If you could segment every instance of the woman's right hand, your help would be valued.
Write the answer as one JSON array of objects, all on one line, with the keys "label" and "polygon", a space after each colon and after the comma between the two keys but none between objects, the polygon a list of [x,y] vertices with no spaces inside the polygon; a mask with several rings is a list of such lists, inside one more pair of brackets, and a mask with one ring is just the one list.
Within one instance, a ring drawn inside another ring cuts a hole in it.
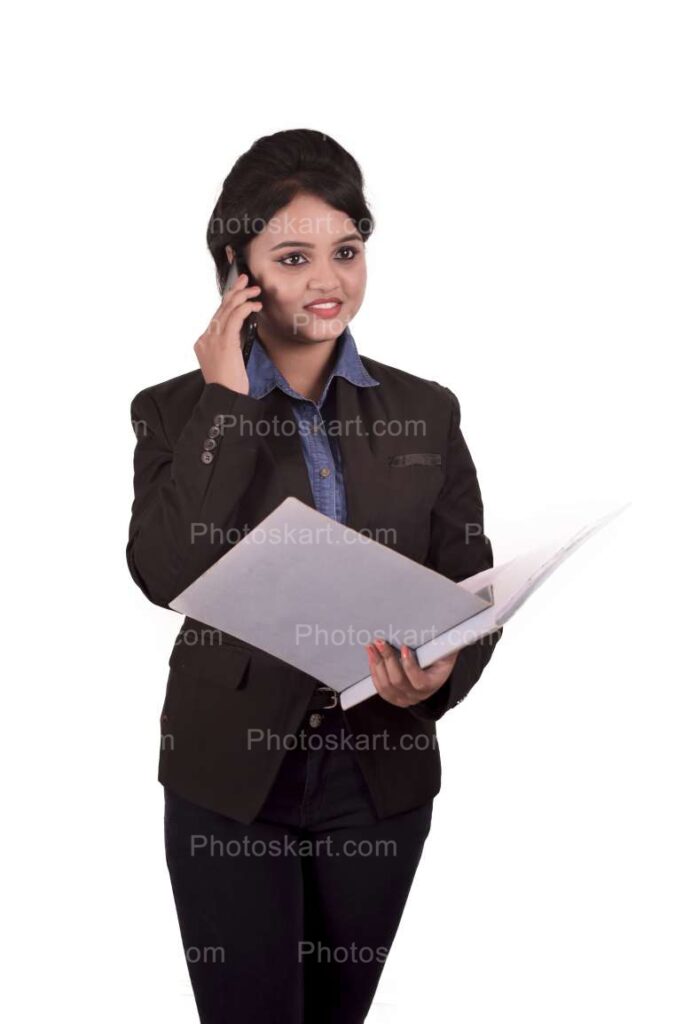
[{"label": "woman's right hand", "polygon": [[255,298],[260,289],[258,285],[247,287],[247,274],[240,274],[233,288],[226,292],[207,329],[195,343],[194,349],[206,383],[218,383],[247,396],[249,389],[249,383],[241,347],[240,332],[244,322],[250,314],[262,308],[262,303]]}]

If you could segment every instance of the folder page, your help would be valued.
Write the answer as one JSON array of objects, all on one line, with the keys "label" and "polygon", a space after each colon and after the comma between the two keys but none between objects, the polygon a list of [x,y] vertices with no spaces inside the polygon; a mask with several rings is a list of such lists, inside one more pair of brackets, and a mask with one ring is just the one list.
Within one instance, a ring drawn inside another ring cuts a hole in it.
[{"label": "folder page", "polygon": [[[490,589],[493,599],[490,606],[474,616],[428,641],[415,651],[419,666],[425,667],[442,657],[478,640],[500,628],[513,616],[527,599],[557,568],[563,561],[590,537],[628,507],[627,503],[582,527],[568,538],[547,543],[502,564],[483,571],[460,582],[459,587],[481,594]],[[376,691],[371,676],[366,674],[365,678],[343,693],[341,699],[342,707],[346,709],[374,695]]]},{"label": "folder page", "polygon": [[381,635],[391,644],[417,647],[488,608],[493,597],[483,588],[481,595],[464,588],[448,578],[326,516],[294,497],[288,497],[268,516],[171,602],[169,608],[245,641],[281,659],[341,692],[367,676],[368,664],[364,644]]}]

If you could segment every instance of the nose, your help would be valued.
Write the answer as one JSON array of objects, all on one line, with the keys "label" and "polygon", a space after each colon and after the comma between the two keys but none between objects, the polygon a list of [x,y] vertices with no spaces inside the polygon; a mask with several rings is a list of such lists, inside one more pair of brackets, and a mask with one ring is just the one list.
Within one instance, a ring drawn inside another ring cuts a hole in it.
[{"label": "nose", "polygon": [[339,286],[339,280],[337,275],[330,272],[324,275],[313,276],[309,279],[308,288],[312,291],[318,291],[324,294],[333,293]]}]

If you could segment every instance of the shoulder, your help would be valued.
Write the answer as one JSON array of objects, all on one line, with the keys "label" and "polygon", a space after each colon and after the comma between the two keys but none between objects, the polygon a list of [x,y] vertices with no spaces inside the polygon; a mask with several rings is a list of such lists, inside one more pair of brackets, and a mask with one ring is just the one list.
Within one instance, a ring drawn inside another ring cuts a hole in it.
[{"label": "shoulder", "polygon": [[137,392],[132,401],[133,406],[149,404],[155,405],[159,408],[166,408],[175,404],[182,403],[189,398],[196,400],[203,389],[204,383],[201,370],[197,369],[146,387]]},{"label": "shoulder", "polygon": [[460,409],[458,399],[451,389],[437,381],[422,377],[402,369],[360,354],[361,361],[372,377],[391,394],[392,398],[408,406],[420,406],[449,417],[454,414],[459,418]]},{"label": "shoulder", "polygon": [[[361,362],[372,377],[379,382],[380,388],[362,389],[370,393],[382,392],[376,396],[384,406],[399,407],[403,410],[423,411],[448,421],[454,416],[459,421],[460,409],[458,399],[451,389],[437,381],[428,379],[364,355],[360,355]],[[171,435],[185,423],[204,390],[204,378],[199,368],[158,383],[143,388],[132,398],[131,411],[133,418],[144,416],[157,416],[168,428]]]},{"label": "shoulder", "polygon": [[131,409],[134,414],[136,410],[147,409],[154,409],[159,415],[168,416],[176,412],[182,413],[193,408],[200,396],[204,388],[204,380],[201,370],[197,369],[146,387],[137,392],[131,402]]},{"label": "shoulder", "polygon": [[204,389],[204,380],[200,368],[146,387],[136,393],[131,402],[131,417],[135,431],[139,422],[149,423],[163,434],[171,446],[189,418]]}]

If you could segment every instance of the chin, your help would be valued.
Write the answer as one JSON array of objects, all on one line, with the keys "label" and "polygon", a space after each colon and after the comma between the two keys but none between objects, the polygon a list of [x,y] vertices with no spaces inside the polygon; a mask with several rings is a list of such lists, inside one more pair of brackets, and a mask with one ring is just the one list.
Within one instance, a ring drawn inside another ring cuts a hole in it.
[{"label": "chin", "polygon": [[306,343],[313,343],[335,339],[342,333],[346,326],[346,322],[337,321],[329,321],[316,327],[307,325],[293,328],[292,332],[295,338],[300,341]]},{"label": "chin", "polygon": [[312,340],[326,340],[338,337],[346,328],[349,322],[347,318],[338,317],[338,318],[327,320],[321,319],[316,322],[308,324],[299,328],[299,333],[306,336]]}]

